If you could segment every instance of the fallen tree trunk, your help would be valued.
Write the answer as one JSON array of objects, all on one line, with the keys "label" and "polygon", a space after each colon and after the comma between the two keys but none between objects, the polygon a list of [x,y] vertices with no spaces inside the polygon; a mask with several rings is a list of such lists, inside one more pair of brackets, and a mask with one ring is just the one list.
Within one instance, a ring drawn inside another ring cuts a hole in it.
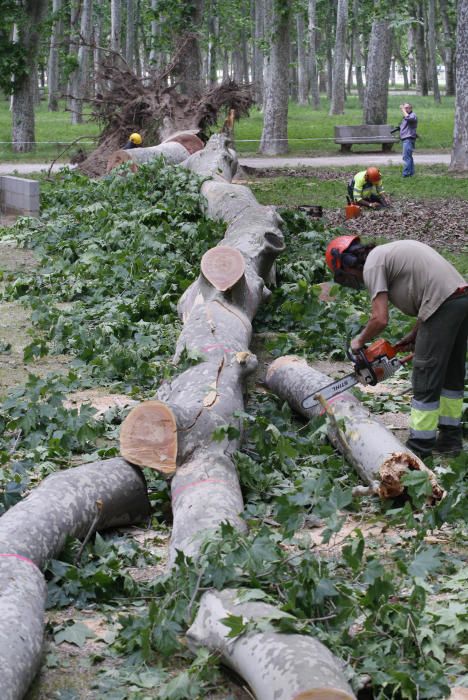
[{"label": "fallen tree trunk", "polygon": [[120,165],[128,162],[137,167],[140,165],[148,163],[157,158],[162,157],[167,164],[177,164],[181,163],[189,157],[190,153],[182,144],[175,142],[170,142],[151,147],[130,149],[129,150],[123,149],[116,151],[109,156],[107,163],[107,173]]},{"label": "fallen tree trunk", "polygon": [[284,634],[273,631],[258,632],[254,629],[234,639],[228,637],[229,629],[222,621],[230,615],[241,616],[245,622],[252,623],[268,622],[273,617],[278,618],[278,611],[274,606],[260,602],[240,602],[243,594],[239,591],[227,589],[222,591],[207,591],[202,597],[197,615],[187,634],[188,645],[194,650],[202,646],[220,655],[223,663],[241,675],[247,682],[258,700],[353,700],[355,696],[344,676],[342,664],[323,644],[309,636],[297,634]]},{"label": "fallen tree trunk", "polygon": [[[353,466],[365,482],[373,486],[382,498],[392,498],[400,495],[406,490],[400,479],[410,470],[425,471],[429,476],[432,488],[432,497],[435,502],[443,497],[443,490],[438,484],[434,473],[412,452],[400,443],[394,435],[382,424],[348,391],[338,395],[328,402],[327,406],[332,418],[328,423],[327,429],[329,438],[332,443]],[[287,401],[295,411],[308,418],[319,415],[325,412],[322,406],[305,409],[301,405],[305,398],[315,394],[332,381],[330,377],[311,368],[304,359],[293,356],[286,356],[277,359],[271,364],[267,373],[266,384],[276,394]]]},{"label": "fallen tree trunk", "polygon": [[[202,258],[200,276],[181,297],[178,307],[184,326],[176,347],[175,362],[187,353],[200,355],[202,361],[159,389],[155,398],[165,406],[166,419],[149,427],[145,451],[150,457],[146,462],[141,460],[141,439],[127,439],[130,432],[142,434],[135,426],[140,413],[142,422],[147,422],[148,408],[143,404],[132,411],[122,426],[121,454],[130,461],[163,469],[168,463],[167,455],[171,454],[177,466],[171,485],[174,521],[168,563],[173,566],[179,550],[188,556],[196,557],[204,537],[226,521],[241,531],[245,531],[245,522],[239,517],[244,507],[233,456],[240,444],[241,423],[236,413],[244,408],[243,391],[246,377],[256,368],[256,358],[248,352],[252,331],[251,322],[259,306],[270,294],[265,282],[277,256],[284,248],[280,218],[272,208],[260,206],[248,188],[230,183],[238,162],[227,135],[220,134],[212,137],[203,151],[193,154],[182,165],[212,179],[203,184],[202,189],[207,216],[228,222],[225,238]],[[127,430],[127,421],[133,423],[132,431]],[[215,429],[219,439],[212,440]]]},{"label": "fallen tree trunk", "polygon": [[50,475],[22,501],[8,510],[0,519],[0,682],[2,700],[16,700],[22,698],[40,663],[43,630],[46,589],[41,571],[48,560],[58,555],[68,536],[83,538],[95,531],[133,524],[146,518],[151,512],[144,478],[140,471],[120,458],[116,458],[77,467]]}]

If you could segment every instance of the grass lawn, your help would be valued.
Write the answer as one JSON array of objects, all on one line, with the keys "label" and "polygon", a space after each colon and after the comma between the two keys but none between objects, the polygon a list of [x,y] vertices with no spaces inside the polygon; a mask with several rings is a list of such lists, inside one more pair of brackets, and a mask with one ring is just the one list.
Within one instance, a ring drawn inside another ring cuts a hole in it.
[{"label": "grass lawn", "polygon": [[[347,99],[344,115],[328,117],[329,102],[323,98],[320,111],[315,111],[309,106],[301,106],[291,103],[289,108],[288,123],[289,153],[300,155],[312,155],[339,154],[339,146],[334,143],[334,125],[350,125],[362,123],[362,109],[359,105],[357,96],[352,96]],[[402,116],[398,106],[409,99],[419,119],[419,131],[418,150],[423,151],[446,150],[451,149],[453,138],[454,98],[443,97],[440,105],[435,103],[433,97],[406,96],[402,94],[389,96],[388,105],[388,123],[396,126],[400,123]],[[262,129],[262,114],[255,108],[249,117],[240,121],[235,130],[236,147],[240,154],[253,154],[257,152]],[[367,145],[353,146],[353,151],[368,151],[374,147]],[[381,146],[375,146],[375,150],[381,151]],[[308,142],[302,139],[313,139]]]},{"label": "grass lawn", "polygon": [[[328,173],[336,172],[336,179],[324,180],[312,174],[308,177],[293,177],[284,175],[270,178],[259,178],[248,183],[260,204],[270,204],[282,206],[292,206],[308,204],[321,205],[329,210],[346,205],[346,185],[349,177],[364,167],[360,166],[348,166],[341,168],[327,168]],[[409,180],[401,178],[401,168],[397,166],[384,166],[380,168],[385,189],[391,198],[408,197],[433,199],[442,198],[455,198],[468,200],[468,177],[453,177],[448,174],[446,165],[417,166],[417,154],[415,154],[417,175]]]},{"label": "grass lawn", "polygon": [[[99,127],[94,121],[74,126],[70,124],[70,112],[48,112],[46,100],[42,101],[36,111],[36,148],[34,152],[25,154],[14,154],[9,144],[11,137],[11,116],[8,99],[0,100],[0,160],[5,161],[39,162],[52,160],[64,149],[62,144],[68,143],[81,136],[96,136],[99,132]],[[333,141],[334,125],[362,123],[362,109],[355,95],[347,98],[345,115],[328,117],[329,102],[322,96],[321,109],[315,112],[310,106],[300,106],[294,103],[290,104],[288,121],[289,153],[299,155],[339,154],[339,148]],[[440,105],[435,103],[433,97],[406,96],[402,94],[389,96],[388,122],[396,126],[401,120],[400,104],[410,98],[419,119],[419,132],[418,151],[447,150],[451,148],[453,136],[454,98],[443,98]],[[236,126],[235,133],[237,151],[244,155],[257,153],[262,130],[263,115],[255,107],[249,117],[241,120]],[[355,151],[372,149],[367,145],[352,147]],[[90,149],[92,145],[83,143],[81,147]],[[375,150],[381,150],[379,146],[375,146]],[[78,144],[70,149],[76,150]],[[62,159],[67,160],[67,155]]]}]

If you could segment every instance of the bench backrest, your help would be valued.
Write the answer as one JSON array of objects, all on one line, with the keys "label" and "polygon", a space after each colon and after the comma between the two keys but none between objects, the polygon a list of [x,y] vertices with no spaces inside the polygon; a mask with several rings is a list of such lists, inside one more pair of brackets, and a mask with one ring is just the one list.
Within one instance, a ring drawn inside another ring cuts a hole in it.
[{"label": "bench backrest", "polygon": [[394,138],[390,132],[391,130],[391,125],[370,125],[362,124],[364,125],[342,126],[335,126],[335,138],[352,137],[389,137]]}]

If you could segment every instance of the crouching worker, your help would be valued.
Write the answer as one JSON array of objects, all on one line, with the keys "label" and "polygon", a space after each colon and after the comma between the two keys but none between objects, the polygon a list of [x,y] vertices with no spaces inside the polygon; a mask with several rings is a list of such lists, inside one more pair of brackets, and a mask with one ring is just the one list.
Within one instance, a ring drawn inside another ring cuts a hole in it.
[{"label": "crouching worker", "polygon": [[128,140],[127,142],[123,147],[124,150],[127,150],[140,147],[142,143],[142,138],[140,134],[135,132],[130,135]]},{"label": "crouching worker", "polygon": [[390,200],[384,191],[381,174],[378,168],[374,167],[370,167],[365,170],[359,172],[352,178],[348,184],[348,194],[352,202],[357,204],[362,207],[379,208],[390,206]]},{"label": "crouching worker", "polygon": [[337,283],[354,289],[367,288],[371,302],[371,315],[363,330],[351,342],[351,349],[355,352],[380,333],[387,326],[389,301],[406,315],[416,317],[417,321],[411,332],[397,343],[396,347],[404,351],[414,349],[412,381],[413,395],[411,406],[410,433],[407,446],[421,458],[431,456],[433,449],[439,453],[456,454],[463,450],[462,431],[462,418],[468,330],[468,285],[454,267],[429,246],[415,240],[403,240],[376,246],[362,244],[358,236],[342,236],[330,241],[326,251],[326,261]]}]

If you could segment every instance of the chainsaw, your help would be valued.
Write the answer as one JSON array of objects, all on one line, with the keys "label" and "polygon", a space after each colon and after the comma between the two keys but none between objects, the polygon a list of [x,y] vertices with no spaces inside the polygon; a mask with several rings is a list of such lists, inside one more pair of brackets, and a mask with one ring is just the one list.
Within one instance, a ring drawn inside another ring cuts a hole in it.
[{"label": "chainsaw", "polygon": [[385,380],[394,374],[409,361],[413,358],[413,354],[408,355],[401,359],[397,358],[398,350],[387,341],[383,339],[378,339],[368,346],[354,352],[349,349],[347,354],[354,364],[353,372],[329,384],[306,397],[302,402],[302,408],[307,409],[312,409],[320,405],[316,397],[320,394],[323,399],[328,400],[349,389],[358,383],[366,385],[374,385]]}]

